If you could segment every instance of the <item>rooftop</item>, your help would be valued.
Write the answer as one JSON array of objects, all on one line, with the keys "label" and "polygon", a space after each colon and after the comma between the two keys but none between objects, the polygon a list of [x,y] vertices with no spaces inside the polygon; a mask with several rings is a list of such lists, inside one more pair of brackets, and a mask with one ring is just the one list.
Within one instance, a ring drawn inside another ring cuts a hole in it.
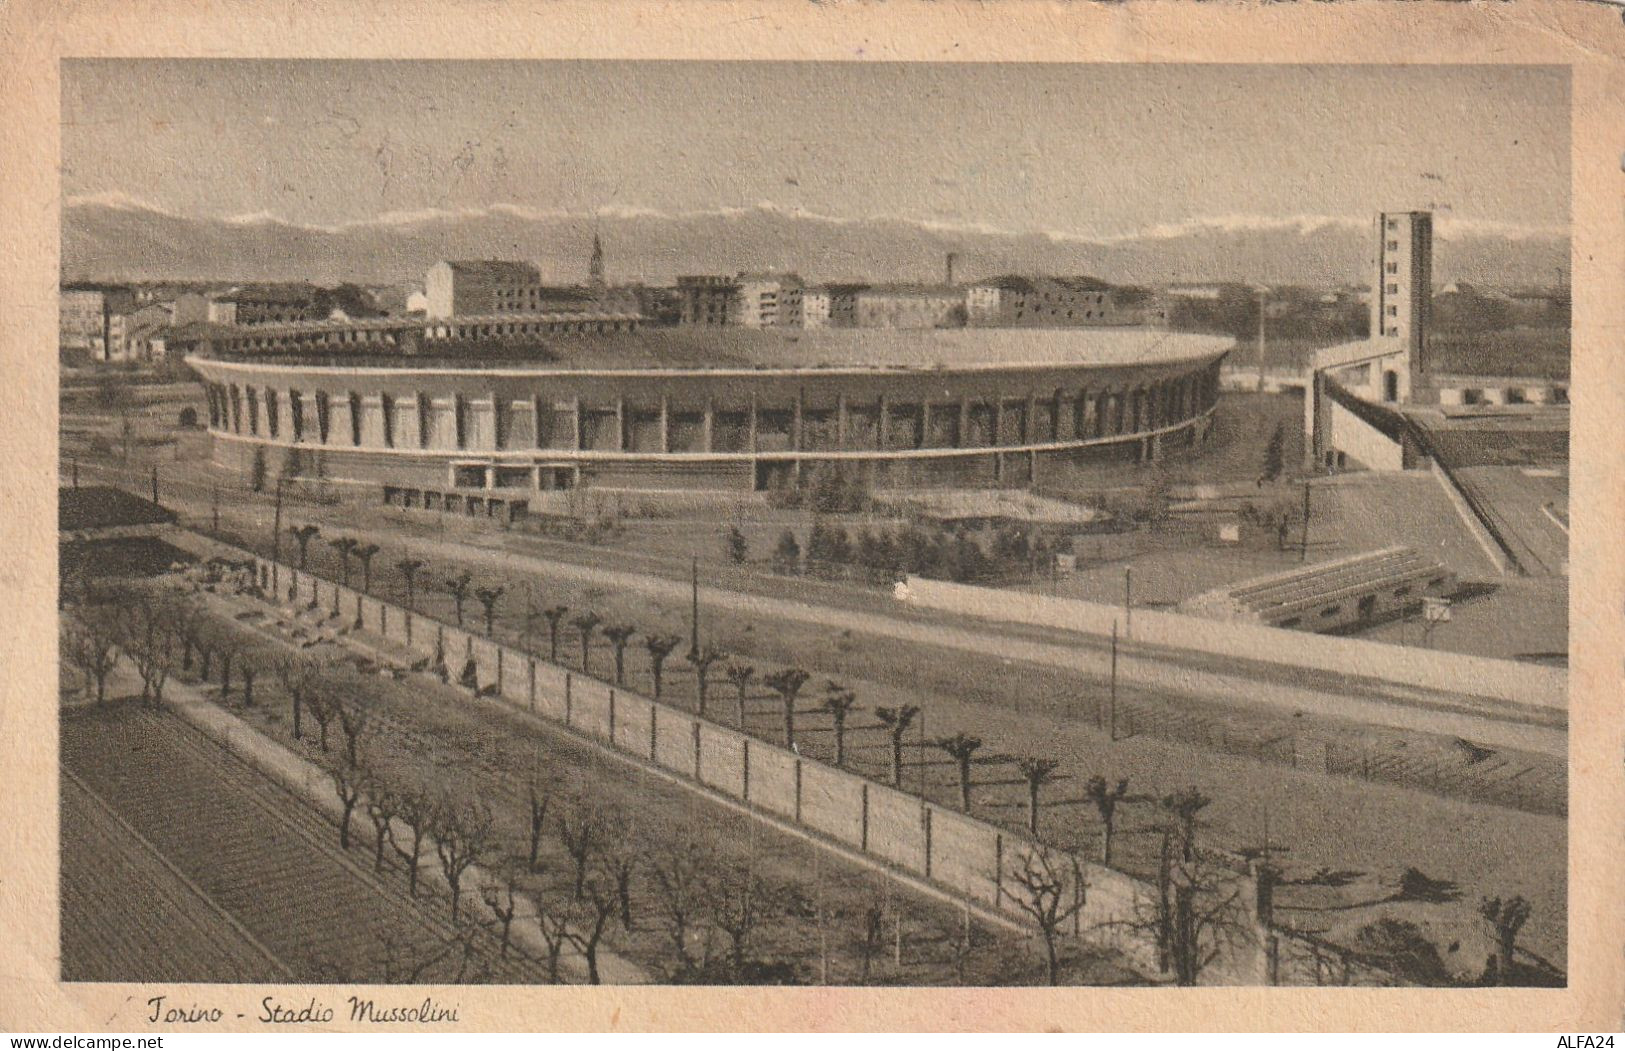
[{"label": "rooftop", "polygon": [[[961,328],[921,329],[835,328],[800,330],[676,327],[646,328],[634,333],[552,335],[504,341],[494,337],[471,341],[430,341],[418,356],[381,352],[377,344],[350,344],[311,348],[305,353],[247,352],[230,355],[234,360],[265,358],[291,362],[351,363],[371,367],[456,367],[460,359],[501,359],[553,369],[771,369],[775,368],[920,369],[1014,366],[1137,365],[1216,358],[1234,343],[1230,337],[1130,328]],[[304,326],[256,326],[252,334],[316,327]],[[514,321],[516,316],[496,315],[492,322]]]}]

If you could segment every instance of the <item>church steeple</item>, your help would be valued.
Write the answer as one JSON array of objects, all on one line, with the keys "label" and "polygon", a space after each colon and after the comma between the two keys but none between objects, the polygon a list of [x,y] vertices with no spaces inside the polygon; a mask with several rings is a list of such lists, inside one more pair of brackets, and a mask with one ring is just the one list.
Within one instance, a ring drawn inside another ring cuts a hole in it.
[{"label": "church steeple", "polygon": [[598,232],[595,228],[589,267],[589,284],[594,290],[602,291],[606,286],[604,270],[604,259],[602,243]]}]

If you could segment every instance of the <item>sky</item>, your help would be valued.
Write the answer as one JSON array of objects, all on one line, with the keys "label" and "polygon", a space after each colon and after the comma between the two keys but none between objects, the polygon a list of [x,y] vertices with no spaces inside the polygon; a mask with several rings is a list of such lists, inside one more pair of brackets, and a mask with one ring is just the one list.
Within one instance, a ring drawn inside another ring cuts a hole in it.
[{"label": "sky", "polygon": [[380,62],[98,59],[64,61],[62,191],[67,198],[132,199],[195,218],[269,216],[304,225],[333,226],[428,210],[482,209],[495,204],[580,214],[608,211],[701,212],[763,204],[845,219],[883,216],[962,227],[1113,238],[1215,217],[1364,217],[1383,209],[1432,207],[1441,221],[1566,231],[1569,220],[1569,90],[1567,70],[1548,67],[606,62]]}]

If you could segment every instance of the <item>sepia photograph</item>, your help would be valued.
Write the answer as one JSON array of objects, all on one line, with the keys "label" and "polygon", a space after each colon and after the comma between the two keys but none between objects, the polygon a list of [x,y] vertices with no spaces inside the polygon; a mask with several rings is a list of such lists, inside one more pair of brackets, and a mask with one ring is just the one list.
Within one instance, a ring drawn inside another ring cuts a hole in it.
[{"label": "sepia photograph", "polygon": [[919,986],[1563,986],[1567,984],[1571,77],[1557,66],[104,59],[62,61],[59,512],[60,979],[65,982]]}]

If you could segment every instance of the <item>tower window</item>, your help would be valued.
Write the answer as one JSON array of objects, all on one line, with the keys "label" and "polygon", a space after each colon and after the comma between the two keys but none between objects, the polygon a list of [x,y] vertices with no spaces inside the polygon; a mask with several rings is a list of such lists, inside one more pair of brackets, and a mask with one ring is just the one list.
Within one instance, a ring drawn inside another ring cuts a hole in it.
[{"label": "tower window", "polygon": [[1400,243],[1396,240],[1391,240],[1387,242],[1387,250],[1392,251],[1397,251]]},{"label": "tower window", "polygon": [[1397,262],[1391,262],[1386,263],[1386,272],[1390,274],[1397,274],[1398,270],[1398,266]]}]

